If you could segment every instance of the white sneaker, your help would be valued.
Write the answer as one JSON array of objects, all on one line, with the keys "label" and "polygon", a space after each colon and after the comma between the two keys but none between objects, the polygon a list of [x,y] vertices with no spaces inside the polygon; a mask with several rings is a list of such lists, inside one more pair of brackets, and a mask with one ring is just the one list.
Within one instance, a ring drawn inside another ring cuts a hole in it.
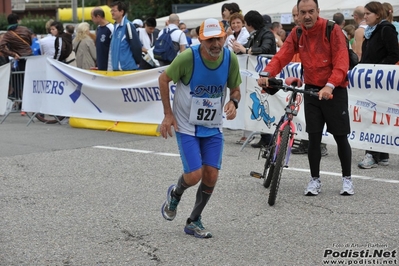
[{"label": "white sneaker", "polygon": [[343,186],[341,191],[340,192],[341,195],[352,195],[356,192],[354,192],[354,187],[351,178],[342,178],[343,182]]},{"label": "white sneaker", "polygon": [[319,178],[315,179],[311,178],[311,179],[308,184],[306,190],[305,188],[304,194],[307,196],[314,196],[318,195],[321,191],[321,182]]},{"label": "white sneaker", "polygon": [[369,169],[377,167],[378,165],[374,159],[372,155],[373,154],[366,153],[362,161],[358,163],[358,167],[362,169]]}]

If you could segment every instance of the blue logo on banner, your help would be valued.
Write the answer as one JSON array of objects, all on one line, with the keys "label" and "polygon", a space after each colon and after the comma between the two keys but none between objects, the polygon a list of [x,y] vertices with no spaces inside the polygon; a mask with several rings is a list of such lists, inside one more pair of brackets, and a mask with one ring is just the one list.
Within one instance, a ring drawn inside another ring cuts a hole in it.
[{"label": "blue logo on banner", "polygon": [[76,86],[76,88],[74,92],[69,95],[69,96],[74,103],[76,103],[76,102],[80,97],[82,95],[97,109],[99,113],[102,113],[101,109],[91,100],[89,99],[87,95],[82,92],[82,87],[83,83],[80,82],[66,73],[64,72],[60,69],[53,65],[52,66],[65,76],[70,82]]},{"label": "blue logo on banner", "polygon": [[255,71],[259,73],[259,72],[263,71],[263,70],[265,67],[267,63],[267,58],[262,56],[257,56],[257,65],[255,67]]},{"label": "blue logo on banner", "polygon": [[[256,120],[258,121],[263,120],[263,121],[269,129],[270,128],[272,123],[275,121],[275,117],[271,117],[269,113],[269,105],[267,100],[262,97],[261,93],[257,91],[250,94],[250,98],[253,100],[252,108],[250,108],[251,112],[251,120]],[[260,95],[256,95],[259,94],[260,93]]]},{"label": "blue logo on banner", "polygon": [[372,100],[365,99],[365,101],[357,100],[356,105],[357,106],[359,106],[367,108],[376,110],[376,105],[377,105],[376,103],[371,101]]},{"label": "blue logo on banner", "polygon": [[374,102],[370,100],[366,99],[367,102],[369,102],[370,106],[369,108],[373,109],[377,109],[375,108],[377,104]]}]

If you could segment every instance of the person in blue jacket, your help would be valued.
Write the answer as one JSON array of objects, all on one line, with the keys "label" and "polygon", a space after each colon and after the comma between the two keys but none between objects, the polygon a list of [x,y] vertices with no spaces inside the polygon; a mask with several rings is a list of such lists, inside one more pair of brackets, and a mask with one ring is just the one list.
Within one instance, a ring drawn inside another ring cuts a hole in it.
[{"label": "person in blue jacket", "polygon": [[109,59],[108,70],[117,71],[124,71],[135,70],[139,68],[133,57],[128,40],[128,36],[126,36],[127,27],[130,22],[127,18],[126,11],[127,13],[127,6],[125,2],[120,1],[116,1],[111,4],[111,13],[112,17],[115,21],[114,27],[114,31],[112,36],[110,50]]},{"label": "person in blue jacket", "polygon": [[31,31],[32,44],[31,47],[32,51],[32,55],[41,55],[41,53],[39,41],[36,34],[34,33],[32,29],[28,29]]}]

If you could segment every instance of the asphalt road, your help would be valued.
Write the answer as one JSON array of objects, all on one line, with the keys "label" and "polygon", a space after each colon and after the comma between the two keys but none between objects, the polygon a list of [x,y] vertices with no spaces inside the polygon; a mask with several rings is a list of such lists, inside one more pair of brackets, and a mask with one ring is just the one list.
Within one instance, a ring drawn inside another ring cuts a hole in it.
[{"label": "asphalt road", "polygon": [[391,155],[390,166],[361,171],[356,165],[363,155],[362,150],[353,150],[353,176],[356,194],[350,197],[339,196],[341,186],[340,169],[335,146],[329,145],[329,155],[322,158],[322,193],[315,197],[305,197],[302,192],[309,179],[307,156],[291,155],[290,168],[284,170],[276,205],[272,207],[267,205],[268,190],[262,186],[262,181],[249,176],[250,170],[261,171],[263,162],[257,159],[258,151],[247,146],[241,153],[235,141],[242,135],[240,131],[225,130],[225,145],[223,165],[217,186],[203,214],[203,223],[215,236],[211,239],[197,239],[184,233],[183,227],[194,203],[196,188],[191,188],[183,195],[175,221],[167,221],[162,218],[160,208],[165,199],[168,186],[176,182],[182,170],[175,139],[164,140],[160,137],[155,137],[72,128],[68,125],[46,125],[39,122],[26,126],[28,119],[14,112],[0,127],[0,265],[270,265],[330,265],[334,262],[343,265],[398,265],[399,221],[399,155]]}]

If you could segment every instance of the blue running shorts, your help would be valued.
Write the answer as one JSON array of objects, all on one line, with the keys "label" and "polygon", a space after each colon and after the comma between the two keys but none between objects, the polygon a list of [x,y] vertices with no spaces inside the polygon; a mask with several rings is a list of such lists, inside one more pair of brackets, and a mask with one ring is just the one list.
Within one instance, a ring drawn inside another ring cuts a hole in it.
[{"label": "blue running shorts", "polygon": [[220,170],[222,161],[223,148],[224,144],[224,138],[222,133],[207,137],[198,137],[189,135],[182,133],[176,132],[176,137],[178,145],[183,166],[184,173],[189,173],[199,169],[204,165],[210,166]]}]

